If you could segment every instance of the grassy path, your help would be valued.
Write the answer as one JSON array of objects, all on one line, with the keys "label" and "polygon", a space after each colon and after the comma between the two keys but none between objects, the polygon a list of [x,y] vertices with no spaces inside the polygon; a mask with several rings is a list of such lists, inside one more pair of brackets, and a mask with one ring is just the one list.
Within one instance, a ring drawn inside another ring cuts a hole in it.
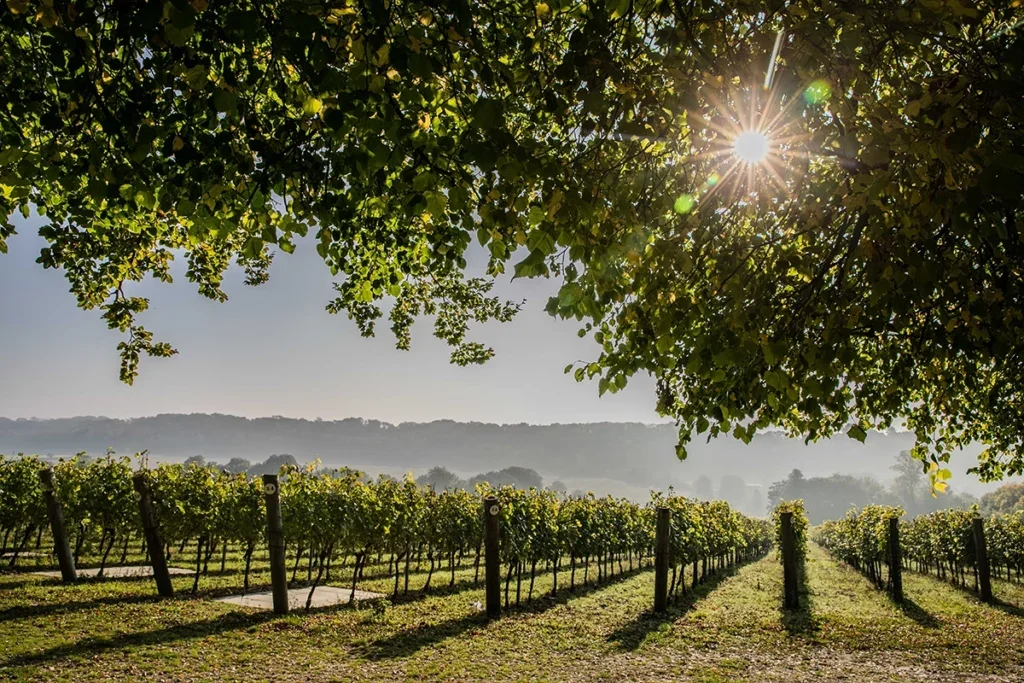
[{"label": "grassy path", "polygon": [[[383,610],[342,608],[280,619],[189,596],[157,602],[149,581],[103,581],[67,587],[24,575],[0,574],[0,680],[440,680],[628,680],[763,681],[839,680],[1016,681],[1024,679],[1024,612],[1008,602],[991,607],[931,577],[909,573],[904,576],[909,605],[899,609],[860,575],[813,546],[808,559],[804,609],[789,615],[780,610],[781,570],[773,555],[709,582],[673,606],[669,616],[654,619],[649,613],[654,575],[646,569],[610,583],[544,599],[489,625],[472,604],[483,599],[483,591],[464,585],[454,591],[403,600]],[[203,578],[199,588],[204,595],[222,594],[241,580],[230,574]],[[539,577],[534,591],[550,590],[550,576]],[[192,585],[188,577],[174,580],[182,592]]]}]

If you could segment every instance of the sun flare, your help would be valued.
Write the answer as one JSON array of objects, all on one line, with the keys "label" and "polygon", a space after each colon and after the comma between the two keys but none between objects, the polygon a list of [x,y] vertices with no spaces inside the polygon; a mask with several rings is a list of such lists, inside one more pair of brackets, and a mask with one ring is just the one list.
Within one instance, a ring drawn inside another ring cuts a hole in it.
[{"label": "sun flare", "polygon": [[767,136],[762,132],[755,130],[747,130],[738,135],[733,144],[733,152],[739,159],[748,164],[755,164],[763,162],[767,157],[769,149],[769,141]]}]

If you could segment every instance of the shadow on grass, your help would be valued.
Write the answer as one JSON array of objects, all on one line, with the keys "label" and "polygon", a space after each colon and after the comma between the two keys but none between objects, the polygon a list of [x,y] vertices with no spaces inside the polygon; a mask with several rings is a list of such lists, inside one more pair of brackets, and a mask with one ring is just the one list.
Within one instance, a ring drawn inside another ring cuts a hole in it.
[{"label": "shadow on grass", "polygon": [[[937,572],[913,570],[915,574],[925,577],[932,581],[942,584],[968,596],[981,605],[986,605],[981,600],[976,588],[970,584],[962,585],[939,576]],[[994,595],[991,601],[987,605],[1012,616],[1024,619],[1024,608],[1016,604],[1007,602]],[[999,587],[993,581],[993,592]]]},{"label": "shadow on grass", "polygon": [[[5,580],[0,583],[0,591],[12,591],[22,589],[29,585],[38,586],[57,586],[63,584],[59,578],[50,577],[36,576],[21,574],[25,578],[20,578],[16,580]],[[18,575],[16,574],[3,574],[4,578]]]},{"label": "shadow on grass", "polygon": [[[826,554],[841,566],[849,569],[868,582],[872,589],[882,591],[892,603],[896,607],[907,617],[923,627],[928,628],[938,628],[941,624],[937,618],[919,605],[906,594],[906,590],[904,587],[902,602],[894,600],[891,590],[884,585],[874,581],[863,571],[854,566],[839,559],[823,548]],[[903,573],[910,571],[903,568]]]},{"label": "shadow on grass", "polygon": [[[447,572],[438,583],[435,583],[428,588],[411,589],[408,593],[400,591],[396,596],[391,589],[381,591],[387,599],[396,605],[408,604],[432,597],[444,597],[472,590],[484,590],[485,567],[481,565],[478,581],[467,573],[453,585],[449,585]],[[635,575],[650,567],[640,563],[630,569],[622,568],[622,573],[614,575],[611,580],[615,581]],[[537,568],[536,579],[552,576],[553,572],[551,568],[544,569]],[[564,583],[571,571],[563,566],[559,570],[559,576]],[[528,605],[544,598],[539,592],[538,597],[525,602],[524,605]],[[559,594],[566,590],[572,596],[574,588],[563,587],[559,589]],[[336,580],[332,585],[343,587],[351,584]],[[580,591],[584,589],[584,584],[576,584],[575,591]],[[360,588],[372,579],[360,579]],[[393,574],[386,577],[391,587],[394,578]],[[509,610],[518,609],[528,609],[528,607],[516,607],[510,606]],[[577,568],[577,576],[582,576],[583,568]],[[311,584],[296,583],[296,587]],[[440,572],[435,572],[434,577],[441,576]],[[524,585],[528,581],[528,577],[524,577]],[[514,582],[511,591],[515,590]],[[597,584],[587,584],[591,587]]]},{"label": "shadow on grass", "polygon": [[607,637],[607,641],[616,645],[618,650],[635,651],[640,647],[650,633],[659,630],[683,616],[728,578],[735,575],[744,565],[761,560],[762,555],[728,569],[718,571],[684,595],[679,593],[670,603],[666,612],[659,614],[649,610],[644,611],[632,621],[616,630]]},{"label": "shadow on grass", "polygon": [[84,656],[94,656],[109,651],[173,643],[179,641],[200,638],[227,632],[246,629],[278,618],[273,612],[252,612],[234,611],[218,617],[149,631],[135,632],[106,637],[87,637],[72,643],[55,646],[36,653],[18,655],[0,661],[0,667],[12,667],[52,663],[56,660]]},{"label": "shadow on grass", "polygon": [[485,614],[479,612],[434,624],[423,624],[371,642],[357,650],[358,654],[370,661],[403,658],[411,655],[423,648],[432,647],[445,640],[457,637],[469,630],[486,626],[488,620]]},{"label": "shadow on grass", "polygon": [[903,614],[925,628],[937,628],[941,625],[935,616],[925,610],[909,597],[904,594],[902,602],[896,604]]},{"label": "shadow on grass", "polygon": [[484,588],[484,582],[481,574],[481,578],[478,582],[471,579],[458,580],[453,586],[446,583],[435,584],[427,588],[412,589],[408,593],[400,592],[396,595],[389,591],[383,591],[386,598],[396,605],[413,603],[431,597],[441,597],[453,595],[472,590]]},{"label": "shadow on grass", "polygon": [[74,602],[66,602],[36,605],[15,606],[0,610],[0,623],[12,621],[72,613],[111,605],[134,604],[157,602],[159,598],[155,595],[137,595],[135,596],[113,596]]},{"label": "shadow on grass", "polygon": [[1024,608],[1014,604],[1006,602],[994,596],[992,602],[988,603],[993,607],[1010,615],[1020,618],[1024,618]]},{"label": "shadow on grass", "polygon": [[[806,562],[797,572],[798,580],[798,607],[792,608],[780,607],[781,623],[783,627],[792,638],[800,636],[813,638],[820,629],[821,619],[815,615],[813,608],[813,594],[808,585],[807,580],[808,566]],[[784,596],[780,595],[780,604]]]},{"label": "shadow on grass", "polygon": [[[460,635],[469,630],[486,626],[489,621],[483,612],[477,612],[459,618],[451,619],[435,624],[424,624],[369,643],[362,648],[361,655],[370,660],[393,659],[407,657],[426,647],[432,647],[443,641]],[[548,593],[527,601],[519,606],[510,606],[505,614],[540,614],[570,601],[614,586],[641,573],[651,571],[650,567],[637,567],[632,570],[627,570],[601,583],[577,584],[574,588],[564,587],[554,595]]]}]

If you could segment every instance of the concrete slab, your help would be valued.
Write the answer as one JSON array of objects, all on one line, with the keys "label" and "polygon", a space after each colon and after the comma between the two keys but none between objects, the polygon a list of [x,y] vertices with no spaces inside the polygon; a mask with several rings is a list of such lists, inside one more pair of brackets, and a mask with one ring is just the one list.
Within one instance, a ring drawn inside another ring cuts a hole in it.
[{"label": "concrete slab", "polygon": [[[348,603],[351,595],[351,589],[328,586],[318,586],[313,595],[312,608],[319,608],[328,607]],[[273,610],[272,592],[268,591],[220,598],[215,601],[263,610]],[[289,609],[294,610],[304,609],[310,588],[298,588],[288,590]],[[355,600],[370,600],[384,597],[384,594],[355,590]]]},{"label": "concrete slab", "polygon": [[[153,576],[152,566],[144,565],[142,566],[109,566],[104,569],[104,577],[113,579],[118,578],[130,578],[149,577]],[[98,568],[77,569],[78,577],[96,577],[99,572]],[[195,573],[191,570],[174,567],[169,567],[168,572],[172,575],[189,575]],[[42,571],[33,573],[42,576],[61,578],[61,571]]]},{"label": "concrete slab", "polygon": [[[23,551],[18,554],[18,558],[44,558],[52,556],[53,553],[37,551]],[[0,559],[13,557],[14,553],[12,552],[7,552],[3,553],[0,553]]]}]

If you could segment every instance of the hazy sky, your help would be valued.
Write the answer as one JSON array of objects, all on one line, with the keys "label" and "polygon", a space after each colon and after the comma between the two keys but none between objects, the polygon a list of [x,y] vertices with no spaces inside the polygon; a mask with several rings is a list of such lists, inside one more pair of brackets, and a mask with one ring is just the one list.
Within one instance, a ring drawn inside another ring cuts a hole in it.
[{"label": "hazy sky", "polygon": [[181,353],[169,359],[143,359],[139,378],[132,388],[118,382],[120,334],[107,329],[98,312],[78,309],[62,272],[42,269],[35,261],[43,242],[37,235],[40,219],[19,220],[19,235],[9,239],[9,253],[0,257],[0,415],[8,417],[50,417],[80,415],[139,416],[167,412],[219,412],[253,417],[271,415],[332,419],[356,416],[396,422],[441,419],[511,422],[657,421],[653,381],[647,377],[635,377],[625,391],[598,399],[596,382],[577,383],[561,371],[571,360],[596,358],[599,348],[591,339],[578,339],[576,322],[556,320],[542,311],[548,297],[558,286],[552,281],[516,281],[504,276],[495,290],[501,295],[528,301],[513,323],[476,326],[469,337],[493,345],[497,355],[483,366],[461,368],[448,364],[449,347],[432,337],[432,322],[423,319],[413,326],[413,349],[407,353],[395,349],[386,318],[378,323],[378,337],[364,340],[347,317],[329,315],[323,308],[332,295],[331,276],[310,243],[300,244],[294,255],[278,254],[268,283],[257,288],[245,287],[238,269],[229,272],[224,288],[230,299],[221,305],[201,297],[184,275],[185,262],[175,262],[173,285],[146,280],[129,291],[150,298],[152,307],[140,320],[158,339],[171,342]]}]

